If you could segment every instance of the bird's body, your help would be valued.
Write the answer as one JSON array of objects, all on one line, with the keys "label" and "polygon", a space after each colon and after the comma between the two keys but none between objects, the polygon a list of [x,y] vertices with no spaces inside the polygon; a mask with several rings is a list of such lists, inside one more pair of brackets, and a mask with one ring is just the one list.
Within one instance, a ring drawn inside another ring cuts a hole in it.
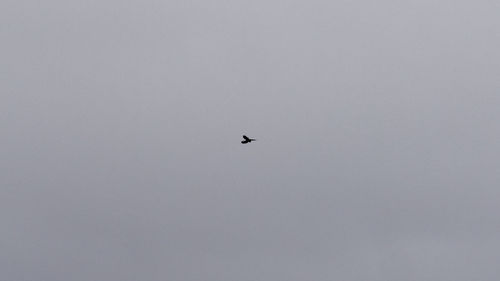
[{"label": "bird's body", "polygon": [[243,139],[245,140],[241,141],[242,144],[246,144],[256,140],[257,139],[253,139],[249,138],[245,135],[243,135]]}]

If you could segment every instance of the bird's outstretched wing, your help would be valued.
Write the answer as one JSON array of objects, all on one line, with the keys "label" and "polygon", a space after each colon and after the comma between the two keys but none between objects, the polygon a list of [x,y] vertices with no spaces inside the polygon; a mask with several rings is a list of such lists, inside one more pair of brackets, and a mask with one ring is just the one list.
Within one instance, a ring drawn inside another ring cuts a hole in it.
[{"label": "bird's outstretched wing", "polygon": [[243,137],[245,140],[246,141],[250,141],[250,137],[249,139],[246,135],[243,135]]}]

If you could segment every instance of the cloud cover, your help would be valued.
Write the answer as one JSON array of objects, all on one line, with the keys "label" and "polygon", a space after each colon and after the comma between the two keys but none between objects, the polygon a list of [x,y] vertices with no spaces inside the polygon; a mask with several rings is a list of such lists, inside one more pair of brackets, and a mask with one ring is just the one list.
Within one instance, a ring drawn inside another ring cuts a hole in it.
[{"label": "cloud cover", "polygon": [[[497,280],[500,255],[498,189],[500,171],[499,116],[500,36],[499,4],[493,1],[260,1],[39,1],[3,1],[0,10],[1,57],[0,150],[0,276],[2,280],[58,281],[110,280],[209,280]],[[238,143],[243,132],[260,140],[245,147]]]}]

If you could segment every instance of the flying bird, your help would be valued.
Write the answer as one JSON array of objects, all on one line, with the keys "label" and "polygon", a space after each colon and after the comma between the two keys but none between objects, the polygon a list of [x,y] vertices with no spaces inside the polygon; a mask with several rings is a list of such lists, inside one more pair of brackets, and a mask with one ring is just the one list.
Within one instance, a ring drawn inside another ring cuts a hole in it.
[{"label": "flying bird", "polygon": [[256,141],[256,139],[253,139],[249,138],[245,135],[243,135],[243,139],[245,139],[241,141],[242,144],[246,144],[252,142],[252,141]]}]

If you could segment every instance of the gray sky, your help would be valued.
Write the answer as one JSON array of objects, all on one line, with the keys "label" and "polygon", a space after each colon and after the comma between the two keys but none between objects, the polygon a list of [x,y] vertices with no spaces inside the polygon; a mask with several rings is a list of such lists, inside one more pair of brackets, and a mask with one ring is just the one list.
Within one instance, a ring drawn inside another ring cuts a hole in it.
[{"label": "gray sky", "polygon": [[[7,0],[0,1],[0,279],[12,281],[223,281],[366,280],[379,281],[422,280],[498,280],[500,257],[500,2],[479,0],[280,1],[276,0],[236,1],[132,1],[104,0],[77,1],[57,0],[41,1]],[[239,144],[242,133],[259,139],[250,145]]]}]

